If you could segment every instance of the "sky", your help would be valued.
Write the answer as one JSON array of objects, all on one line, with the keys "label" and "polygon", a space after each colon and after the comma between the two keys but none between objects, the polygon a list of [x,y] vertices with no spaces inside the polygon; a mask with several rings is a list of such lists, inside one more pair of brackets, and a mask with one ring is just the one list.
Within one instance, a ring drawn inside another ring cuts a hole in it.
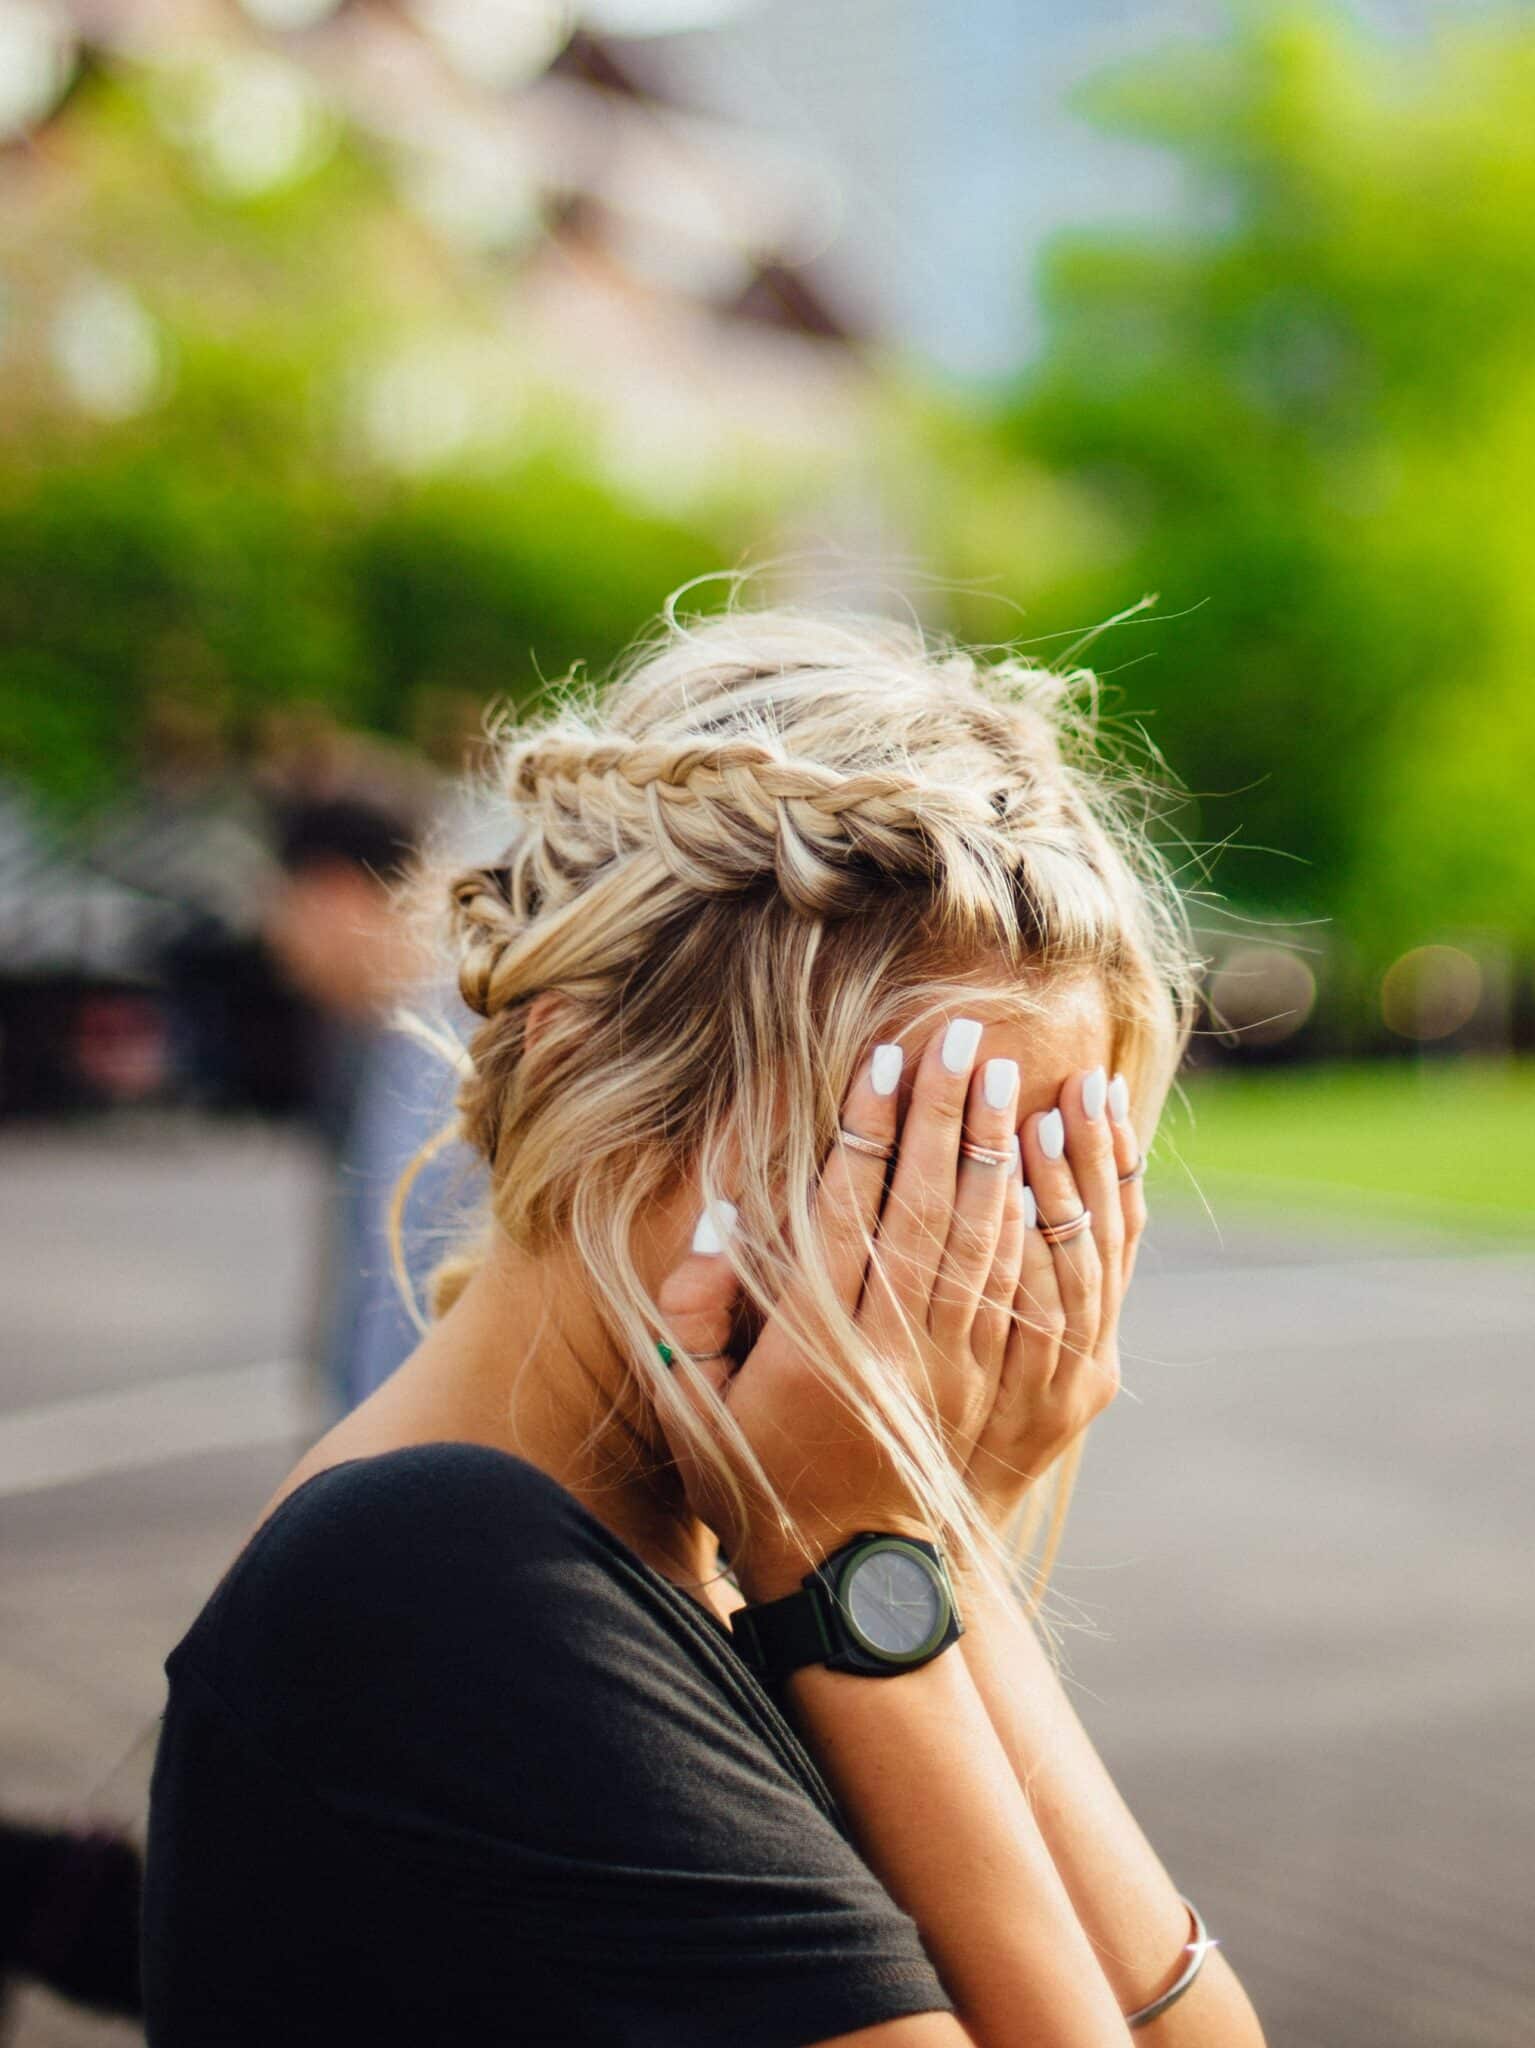
[{"label": "sky", "polygon": [[[983,385],[1026,363],[1041,339],[1030,279],[1041,245],[1058,228],[1100,221],[1169,218],[1185,204],[1177,170],[1160,152],[1098,134],[1066,108],[1072,86],[1102,67],[1175,40],[1216,34],[1227,12],[1218,0],[1071,0],[967,0],[956,6],[937,0],[735,0],[719,24],[668,39],[667,69],[691,92],[743,122],[792,137],[835,167],[844,207],[816,264],[829,295],[958,383]],[[1409,37],[1475,7],[1475,0],[1352,0],[1346,11],[1386,37]]]}]

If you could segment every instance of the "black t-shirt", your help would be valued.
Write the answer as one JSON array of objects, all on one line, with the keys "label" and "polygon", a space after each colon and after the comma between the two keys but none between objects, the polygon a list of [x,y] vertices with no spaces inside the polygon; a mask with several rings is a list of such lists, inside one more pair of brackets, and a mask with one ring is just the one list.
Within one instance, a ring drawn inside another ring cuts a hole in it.
[{"label": "black t-shirt", "polygon": [[718,1624],[532,1463],[485,1447],[439,1443],[335,1465],[295,1490],[256,1534],[166,1664],[171,1685],[152,1786],[145,1903],[145,1981],[150,2048],[389,2048],[560,2042],[630,2048],[798,2048],[911,2012],[953,2009],[909,1919],[862,1861],[811,1756]]}]

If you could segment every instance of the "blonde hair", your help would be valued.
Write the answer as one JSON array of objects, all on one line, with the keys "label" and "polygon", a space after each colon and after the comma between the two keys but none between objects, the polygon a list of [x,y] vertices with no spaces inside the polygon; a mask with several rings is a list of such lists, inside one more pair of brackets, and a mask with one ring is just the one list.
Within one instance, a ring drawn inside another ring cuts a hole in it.
[{"label": "blonde hair", "polygon": [[[872,1432],[955,1562],[1017,1578],[1044,1511],[1039,1484],[1000,1540],[986,1525],[916,1393],[888,1373],[836,1299],[819,1259],[809,1208],[855,1064],[871,1043],[980,985],[1006,988],[1037,1015],[1062,977],[1097,977],[1146,1147],[1188,1034],[1196,969],[1179,900],[1125,795],[1136,786],[1103,764],[1094,742],[1097,688],[1087,670],[1056,674],[1024,657],[987,661],[903,623],[781,605],[684,619],[672,607],[604,690],[568,678],[538,715],[497,732],[491,786],[506,845],[498,862],[454,875],[449,888],[459,990],[478,1018],[458,1096],[461,1134],[489,1165],[492,1225],[526,1250],[564,1239],[578,1249],[610,1333],[652,1410],[685,1437],[738,1505],[746,1477],[797,1535],[726,1407],[714,1436],[699,1423],[655,1347],[659,1337],[691,1363],[642,1282],[630,1248],[645,1208],[690,1178],[702,1202],[728,1196],[740,1214],[731,1245],[749,1303],[764,1314],[796,1272],[814,1324],[796,1333]],[[1031,1606],[1045,1591],[1081,1450],[1080,1437],[1052,1469],[1054,1509]],[[433,1309],[443,1313],[473,1270],[474,1253],[449,1259],[434,1278]],[[526,1025],[533,998],[554,990],[562,999],[531,1043]]]}]

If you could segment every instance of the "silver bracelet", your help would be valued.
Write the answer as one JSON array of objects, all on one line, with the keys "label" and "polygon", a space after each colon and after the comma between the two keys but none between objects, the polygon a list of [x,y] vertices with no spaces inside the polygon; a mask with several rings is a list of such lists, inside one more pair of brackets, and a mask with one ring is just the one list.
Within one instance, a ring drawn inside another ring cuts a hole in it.
[{"label": "silver bracelet", "polygon": [[1218,1944],[1218,1940],[1209,1936],[1198,1910],[1192,1901],[1180,1894],[1180,1898],[1189,1911],[1193,1927],[1193,1938],[1185,1946],[1190,1953],[1190,1959],[1180,1976],[1168,1990],[1146,2006],[1126,2016],[1126,2024],[1133,2030],[1145,2026],[1162,2013],[1189,1988],[1202,1966],[1210,1949]]}]

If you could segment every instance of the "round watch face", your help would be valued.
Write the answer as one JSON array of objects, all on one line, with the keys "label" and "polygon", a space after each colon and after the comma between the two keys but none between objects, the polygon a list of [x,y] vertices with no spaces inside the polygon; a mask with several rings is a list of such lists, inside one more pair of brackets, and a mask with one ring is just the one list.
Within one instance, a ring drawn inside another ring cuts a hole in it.
[{"label": "round watch face", "polygon": [[868,1648],[891,1657],[910,1657],[929,1649],[942,1634],[948,1622],[949,1602],[937,1567],[921,1553],[894,1543],[873,1546],[855,1561],[840,1587],[843,1609],[855,1633]]}]

